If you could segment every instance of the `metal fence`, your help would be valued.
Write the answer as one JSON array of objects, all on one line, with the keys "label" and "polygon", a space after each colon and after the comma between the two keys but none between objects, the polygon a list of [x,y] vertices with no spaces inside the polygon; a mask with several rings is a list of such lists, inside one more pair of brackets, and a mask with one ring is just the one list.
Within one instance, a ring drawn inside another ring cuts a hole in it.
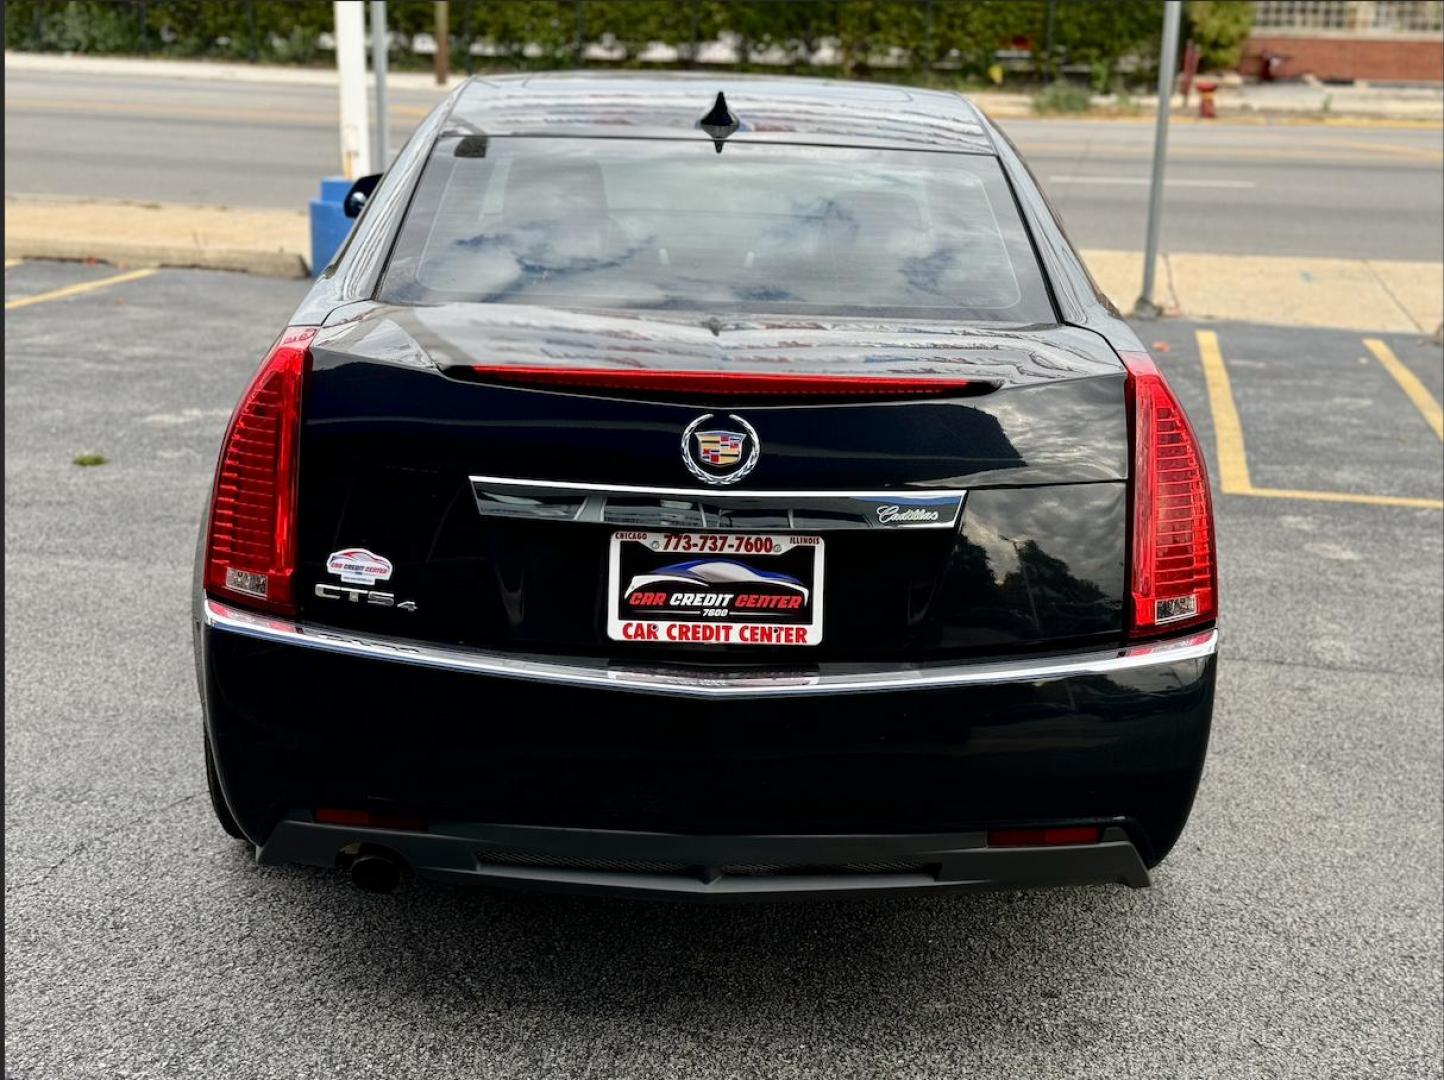
[{"label": "metal fence", "polygon": [[1438,33],[1444,30],[1444,0],[1256,0],[1254,14],[1254,26],[1261,31],[1306,33],[1312,31],[1346,34]]},{"label": "metal fence", "polygon": [[1373,12],[1372,29],[1377,32],[1438,33],[1444,32],[1444,0],[1376,0]]}]

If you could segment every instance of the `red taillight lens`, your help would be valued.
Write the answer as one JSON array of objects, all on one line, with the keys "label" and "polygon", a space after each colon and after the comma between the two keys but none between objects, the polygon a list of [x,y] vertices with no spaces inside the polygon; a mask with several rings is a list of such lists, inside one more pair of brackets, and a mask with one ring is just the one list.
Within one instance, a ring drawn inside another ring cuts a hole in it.
[{"label": "red taillight lens", "polygon": [[1126,353],[1121,356],[1127,369],[1133,445],[1133,497],[1130,637],[1139,637],[1209,621],[1217,615],[1217,562],[1209,483],[1205,463],[1196,437],[1183,410],[1160,371],[1146,353]]},{"label": "red taillight lens", "polygon": [[292,580],[295,568],[295,538],[297,451],[302,390],[309,364],[309,344],[317,331],[316,327],[288,329],[266,357],[233,414],[225,436],[215,479],[205,558],[204,585],[208,594],[287,615],[295,612]]},{"label": "red taillight lens", "polygon": [[961,393],[976,388],[968,380],[940,376],[838,375],[802,373],[569,368],[528,365],[472,365],[474,376],[487,381],[526,386],[738,396],[918,396]]}]

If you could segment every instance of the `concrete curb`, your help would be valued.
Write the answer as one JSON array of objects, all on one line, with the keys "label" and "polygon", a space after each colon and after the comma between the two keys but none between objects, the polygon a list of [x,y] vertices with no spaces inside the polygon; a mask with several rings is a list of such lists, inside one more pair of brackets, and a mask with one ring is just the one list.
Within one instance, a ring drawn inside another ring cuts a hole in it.
[{"label": "concrete curb", "polygon": [[305,213],[297,211],[144,203],[120,200],[80,199],[8,195],[5,200],[5,257],[10,258],[91,259],[125,265],[184,267],[231,270],[267,276],[304,279],[308,273],[309,230]]},{"label": "concrete curb", "polygon": [[7,259],[47,259],[67,261],[98,261],[122,267],[167,267],[235,271],[278,278],[301,279],[309,277],[309,269],[304,258],[296,252],[260,252],[220,248],[204,249],[157,244],[96,240],[86,241],[41,237],[11,237],[7,235],[3,252]]}]

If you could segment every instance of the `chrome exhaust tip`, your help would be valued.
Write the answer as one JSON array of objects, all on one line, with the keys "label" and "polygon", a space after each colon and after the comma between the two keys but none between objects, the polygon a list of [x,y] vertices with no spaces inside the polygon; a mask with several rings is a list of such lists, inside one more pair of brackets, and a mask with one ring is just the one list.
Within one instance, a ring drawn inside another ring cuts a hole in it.
[{"label": "chrome exhaust tip", "polygon": [[388,853],[371,851],[359,854],[350,862],[349,871],[352,884],[364,891],[375,894],[386,894],[394,891],[399,884],[402,872],[402,866],[398,858]]}]

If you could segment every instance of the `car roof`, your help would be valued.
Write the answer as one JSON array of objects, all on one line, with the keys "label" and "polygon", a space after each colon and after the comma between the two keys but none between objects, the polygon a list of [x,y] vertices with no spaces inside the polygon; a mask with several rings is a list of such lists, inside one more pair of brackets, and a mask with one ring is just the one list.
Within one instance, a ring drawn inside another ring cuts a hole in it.
[{"label": "car roof", "polygon": [[742,126],[732,140],[892,147],[993,155],[993,143],[977,109],[960,94],[895,85],[821,79],[710,73],[587,72],[471,78],[458,94],[447,121],[447,132],[485,135],[668,138],[710,138],[697,124],[721,92]]}]

